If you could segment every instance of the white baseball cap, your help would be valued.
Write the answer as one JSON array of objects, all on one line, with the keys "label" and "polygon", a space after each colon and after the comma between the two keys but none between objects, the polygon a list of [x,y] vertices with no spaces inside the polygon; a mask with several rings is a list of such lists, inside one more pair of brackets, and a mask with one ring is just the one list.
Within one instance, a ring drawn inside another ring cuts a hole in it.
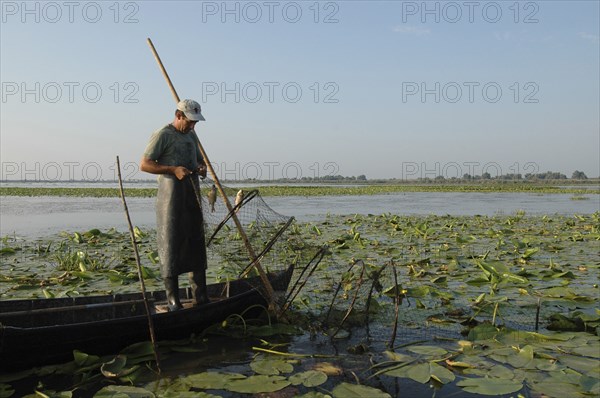
[{"label": "white baseball cap", "polygon": [[205,119],[201,113],[201,107],[199,103],[193,100],[189,99],[185,99],[180,101],[177,105],[177,109],[185,114],[188,119],[194,121],[205,121]]}]

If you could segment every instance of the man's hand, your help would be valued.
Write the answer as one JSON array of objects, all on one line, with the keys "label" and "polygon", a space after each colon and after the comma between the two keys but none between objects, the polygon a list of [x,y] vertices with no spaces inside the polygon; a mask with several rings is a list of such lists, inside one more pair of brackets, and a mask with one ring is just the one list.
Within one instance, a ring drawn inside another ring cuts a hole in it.
[{"label": "man's hand", "polygon": [[[148,158],[142,158],[140,165],[140,169],[143,171],[154,174],[171,174],[175,176],[179,180],[183,180],[187,176],[193,173],[192,171],[183,166],[172,166],[164,165],[160,164],[153,160]],[[206,176],[206,166],[204,166],[203,174],[199,167],[197,172],[201,175]]]},{"label": "man's hand", "polygon": [[186,168],[182,166],[178,166],[174,168],[173,174],[180,180],[182,180],[187,176],[191,174],[192,174],[192,172]]},{"label": "man's hand", "polygon": [[204,164],[202,164],[198,167],[197,171],[201,178],[206,178],[207,174],[207,166]]}]

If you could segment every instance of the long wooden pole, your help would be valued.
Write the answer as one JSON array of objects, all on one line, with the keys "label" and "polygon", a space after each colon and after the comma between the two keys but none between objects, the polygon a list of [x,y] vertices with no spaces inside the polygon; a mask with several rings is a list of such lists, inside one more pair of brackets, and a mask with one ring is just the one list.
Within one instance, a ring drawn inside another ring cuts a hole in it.
[{"label": "long wooden pole", "polygon": [[[267,294],[267,299],[271,308],[277,311],[277,306],[275,300],[274,291],[266,274],[260,263],[256,261],[257,257],[240,222],[235,213],[233,213],[232,218],[237,228],[252,261],[255,262],[254,266],[258,272]],[[211,163],[197,135],[195,134],[196,141],[205,163],[220,194],[229,212],[232,212],[233,208],[226,194],[223,189]],[[168,74],[150,38],[146,39],[167,83],[177,104],[180,99]]]},{"label": "long wooden pole", "polygon": [[139,279],[148,322],[149,330],[155,358],[159,375],[161,372],[159,355],[156,340],[153,321],[150,311],[148,300],[146,294],[145,286],[137,244],[126,201],[122,181],[119,157],[116,157],[120,194],[124,208],[130,234],[131,241],[133,246],[136,261],[138,274]]}]

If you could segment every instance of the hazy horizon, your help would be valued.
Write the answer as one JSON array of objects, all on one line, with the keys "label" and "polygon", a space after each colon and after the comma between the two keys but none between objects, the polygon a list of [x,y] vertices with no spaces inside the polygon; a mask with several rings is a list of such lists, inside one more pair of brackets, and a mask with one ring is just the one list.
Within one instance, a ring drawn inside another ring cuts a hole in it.
[{"label": "hazy horizon", "polygon": [[180,96],[200,101],[206,121],[197,125],[197,132],[213,164],[224,179],[263,179],[366,175],[368,179],[415,179],[442,175],[447,178],[487,173],[494,175],[558,172],[569,176],[577,169],[591,178],[600,175],[600,97],[599,2],[575,1],[493,2],[332,1],[314,2],[191,2],[187,1],[77,2],[27,2],[3,1],[0,43],[1,106],[0,113],[0,179],[115,179],[115,156],[120,155],[125,179],[148,178],[136,168],[151,133],[172,121],[176,104],[145,40],[151,37]]}]

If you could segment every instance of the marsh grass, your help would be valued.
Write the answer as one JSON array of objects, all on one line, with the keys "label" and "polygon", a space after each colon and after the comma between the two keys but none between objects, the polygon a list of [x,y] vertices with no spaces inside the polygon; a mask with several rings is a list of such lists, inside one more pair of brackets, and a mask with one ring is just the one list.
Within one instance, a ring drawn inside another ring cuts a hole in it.
[{"label": "marsh grass", "polygon": [[54,258],[57,270],[64,271],[79,271],[83,272],[92,271],[105,270],[109,269],[114,262],[114,259],[107,261],[107,260],[89,255],[87,251],[67,249],[66,251],[59,251],[54,254]]}]

